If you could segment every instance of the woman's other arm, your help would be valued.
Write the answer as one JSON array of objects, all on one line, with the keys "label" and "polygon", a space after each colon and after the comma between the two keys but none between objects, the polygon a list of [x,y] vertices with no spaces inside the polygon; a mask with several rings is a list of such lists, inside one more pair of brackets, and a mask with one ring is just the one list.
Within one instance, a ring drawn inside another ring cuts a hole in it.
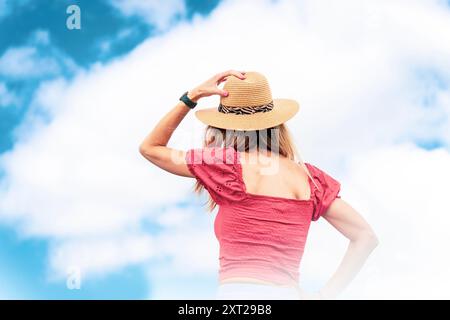
[{"label": "woman's other arm", "polygon": [[323,298],[335,298],[347,286],[360,270],[363,266],[366,260],[370,254],[378,244],[378,240],[374,232],[370,226],[358,212],[342,199],[336,198],[332,203],[323,216],[330,224],[349,240],[348,248],[341,262],[336,271],[323,288],[319,292]]}]

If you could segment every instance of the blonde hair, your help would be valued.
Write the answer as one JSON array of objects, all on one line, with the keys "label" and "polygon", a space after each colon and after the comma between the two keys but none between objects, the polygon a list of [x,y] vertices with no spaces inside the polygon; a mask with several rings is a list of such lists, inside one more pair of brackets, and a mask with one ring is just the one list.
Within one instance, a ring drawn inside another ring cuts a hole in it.
[{"label": "blonde hair", "polygon": [[[233,147],[236,151],[245,152],[257,149],[258,151],[263,150],[267,150],[285,157],[299,163],[316,186],[317,186],[299,153],[294,143],[290,132],[285,124],[281,124],[274,127],[258,130],[249,130],[243,131],[222,129],[208,125],[205,130],[203,145],[205,147]],[[212,211],[217,205],[210,195],[207,202],[209,211]],[[197,180],[194,187],[195,192],[200,193],[205,189]]]}]

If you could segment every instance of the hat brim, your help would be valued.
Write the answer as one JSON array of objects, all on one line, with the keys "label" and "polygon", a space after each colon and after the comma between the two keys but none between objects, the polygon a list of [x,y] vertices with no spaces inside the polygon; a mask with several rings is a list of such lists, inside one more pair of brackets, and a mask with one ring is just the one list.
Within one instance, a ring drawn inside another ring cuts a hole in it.
[{"label": "hat brim", "polygon": [[297,101],[289,99],[273,99],[274,106],[272,110],[265,112],[257,112],[259,113],[240,115],[220,112],[215,108],[208,108],[199,110],[195,112],[196,117],[204,124],[224,129],[241,130],[259,130],[273,127],[285,122],[293,117],[298,112],[300,107]]}]

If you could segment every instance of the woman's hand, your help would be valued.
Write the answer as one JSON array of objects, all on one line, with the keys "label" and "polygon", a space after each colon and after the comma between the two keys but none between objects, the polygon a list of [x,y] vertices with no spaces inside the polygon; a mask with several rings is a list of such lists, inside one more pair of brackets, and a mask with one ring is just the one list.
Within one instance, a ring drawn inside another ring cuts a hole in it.
[{"label": "woman's hand", "polygon": [[200,98],[209,96],[214,95],[226,96],[229,94],[224,90],[219,88],[218,85],[227,79],[228,76],[234,76],[240,79],[245,79],[245,72],[242,72],[234,70],[231,70],[217,74],[203,83],[188,92],[188,96],[192,101],[197,102]]}]

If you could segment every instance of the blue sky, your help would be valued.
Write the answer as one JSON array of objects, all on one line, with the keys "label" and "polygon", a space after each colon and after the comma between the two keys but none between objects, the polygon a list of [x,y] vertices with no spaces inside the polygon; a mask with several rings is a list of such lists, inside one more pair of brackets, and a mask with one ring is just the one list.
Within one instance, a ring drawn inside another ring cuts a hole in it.
[{"label": "blue sky", "polygon": [[[5,1],[8,6],[8,14],[0,18],[0,57],[11,48],[32,45],[38,48],[39,54],[56,57],[61,56],[72,60],[77,67],[84,69],[98,62],[105,63],[129,52],[146,38],[166,32],[166,30],[158,30],[139,16],[125,16],[107,0],[101,1],[82,0],[78,1],[63,0],[59,1],[48,0],[36,1]],[[146,280],[146,273],[143,266],[130,266],[82,284],[82,290],[68,290],[64,281],[49,281],[47,277],[48,243],[45,239],[41,240],[21,238],[15,230],[7,225],[0,225],[0,298],[49,299],[88,299],[92,298],[105,299],[140,299],[148,297],[151,287]],[[0,82],[21,99],[0,107],[0,154],[10,150],[15,144],[14,128],[21,123],[30,106],[30,102],[35,91],[41,82],[55,76],[63,76],[70,80],[73,75],[73,70],[63,68],[56,73],[43,74],[37,77],[12,77],[0,73]],[[186,13],[177,19],[189,20],[195,15],[206,15],[216,6],[218,1],[193,1],[186,1]],[[66,8],[72,4],[80,5],[82,16],[82,30],[68,30],[65,26],[67,17]],[[35,37],[37,31],[46,32],[51,40],[51,47],[45,43],[36,43]],[[106,51],[101,48],[102,41],[111,41],[111,47]],[[154,228],[147,226],[147,230],[155,232]]]},{"label": "blue sky", "polygon": [[[138,16],[124,16],[106,0],[94,1],[71,1],[67,0],[57,1],[6,1],[11,7],[11,12],[0,20],[0,53],[2,54],[12,47],[22,46],[29,42],[36,30],[43,30],[48,32],[51,38],[52,45],[63,54],[69,56],[80,68],[85,68],[96,62],[104,63],[128,52],[145,39],[162,32]],[[12,148],[13,142],[12,132],[14,128],[20,121],[25,112],[33,92],[42,79],[9,79],[0,74],[0,81],[5,81],[9,89],[14,91],[21,96],[21,103],[9,108],[0,108],[0,152]],[[202,1],[194,0],[185,2],[187,6],[186,14],[178,19],[190,20],[194,14],[207,14],[217,5],[218,1]],[[67,16],[66,9],[69,4],[78,4],[82,10],[82,30],[68,30],[65,26]],[[101,41],[112,41],[111,48],[106,52],[101,49],[100,45]],[[121,31],[126,32],[126,36],[117,38]],[[70,78],[71,73],[67,72],[66,77]],[[46,50],[45,45],[42,51]]]},{"label": "blue sky", "polygon": [[[450,8],[441,0],[397,2],[385,0],[365,2],[354,0],[319,2],[314,0],[294,1],[206,1],[147,1],[130,0],[68,1],[0,0],[0,298],[51,299],[206,297],[214,292],[217,274],[217,246],[212,229],[213,216],[202,213],[203,198],[192,197],[192,181],[181,180],[147,164],[137,152],[137,145],[164,111],[168,101],[212,73],[229,68],[257,70],[269,76],[274,95],[300,100],[301,115],[288,123],[304,157],[342,182],[342,195],[372,223],[383,245],[346,297],[401,297],[432,292],[448,298],[447,291],[428,287],[436,281],[450,286],[450,261],[440,253],[450,241],[447,229],[447,182],[450,178],[450,42]],[[334,269],[347,243],[322,220],[313,226],[302,266],[306,288],[317,288]],[[199,145],[203,127],[190,114],[170,142],[176,147]],[[69,290],[66,286],[66,267],[74,264],[83,266],[82,290]],[[66,29],[66,6],[76,3],[81,7],[82,30]],[[199,108],[214,105],[213,99],[200,101]]]},{"label": "blue sky", "polygon": [[3,226],[0,230],[0,244],[1,250],[0,255],[1,263],[0,272],[3,291],[6,285],[7,294],[0,291],[2,299],[141,299],[146,297],[151,289],[145,280],[145,272],[142,267],[129,267],[104,277],[91,280],[81,284],[81,289],[67,289],[66,283],[62,281],[54,282],[48,280],[46,275],[47,269],[46,261],[48,245],[47,241],[19,239],[15,232]]}]

